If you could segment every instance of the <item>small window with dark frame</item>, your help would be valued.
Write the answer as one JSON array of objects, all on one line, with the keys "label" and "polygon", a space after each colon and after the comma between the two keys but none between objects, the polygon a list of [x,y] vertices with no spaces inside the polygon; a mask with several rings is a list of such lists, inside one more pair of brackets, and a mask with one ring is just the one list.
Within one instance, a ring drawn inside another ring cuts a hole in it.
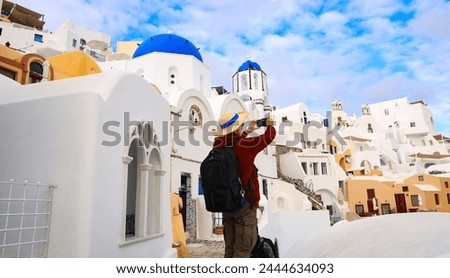
[{"label": "small window with dark frame", "polygon": [[419,177],[418,175],[418,180],[420,181],[424,181],[424,176],[420,175]]},{"label": "small window with dark frame", "polygon": [[35,42],[39,42],[42,43],[43,41],[43,35],[39,34],[34,34],[34,40]]},{"label": "small window with dark frame", "polygon": [[13,80],[16,80],[17,72],[9,71],[11,70],[5,69],[0,67],[0,75],[3,75]]},{"label": "small window with dark frame", "polygon": [[327,163],[323,162],[321,164],[321,171],[322,175],[327,175]]},{"label": "small window with dark frame", "polygon": [[311,164],[313,172],[313,175],[319,175],[318,170],[318,164],[319,163],[315,162]]},{"label": "small window with dark frame", "polygon": [[449,186],[448,181],[445,181],[444,184],[445,184],[445,188],[449,188]]},{"label": "small window with dark frame", "polygon": [[381,210],[383,215],[390,214],[391,212],[390,208],[390,204],[381,204]]},{"label": "small window with dark frame", "polygon": [[305,162],[301,162],[301,165],[303,169],[305,174],[308,174],[307,167],[307,163]]},{"label": "small window with dark frame", "polygon": [[402,192],[409,192],[409,190],[408,186],[402,186]]},{"label": "small window with dark frame", "polygon": [[447,201],[449,205],[450,203],[450,193],[447,193]]},{"label": "small window with dark frame", "polygon": [[361,204],[356,204],[355,207],[355,213],[361,216],[362,215],[364,214],[364,206]]},{"label": "small window with dark frame", "polygon": [[420,195],[411,195],[411,202],[412,206],[418,207],[419,205],[420,207],[419,196]]},{"label": "small window with dark frame", "polygon": [[266,197],[267,199],[268,197],[268,188],[267,179],[263,179],[262,182],[263,193]]}]

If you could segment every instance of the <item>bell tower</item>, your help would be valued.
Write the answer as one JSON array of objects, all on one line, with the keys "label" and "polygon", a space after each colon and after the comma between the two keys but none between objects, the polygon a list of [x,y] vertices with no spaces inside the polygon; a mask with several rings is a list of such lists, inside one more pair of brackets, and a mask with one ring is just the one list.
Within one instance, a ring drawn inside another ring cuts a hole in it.
[{"label": "bell tower", "polygon": [[248,56],[247,59],[239,68],[232,78],[232,83],[233,85],[232,92],[237,94],[241,96],[244,101],[253,101],[257,108],[258,112],[258,116],[263,117],[271,111],[271,107],[268,102],[268,94],[267,77],[265,73],[257,63],[251,61]]}]

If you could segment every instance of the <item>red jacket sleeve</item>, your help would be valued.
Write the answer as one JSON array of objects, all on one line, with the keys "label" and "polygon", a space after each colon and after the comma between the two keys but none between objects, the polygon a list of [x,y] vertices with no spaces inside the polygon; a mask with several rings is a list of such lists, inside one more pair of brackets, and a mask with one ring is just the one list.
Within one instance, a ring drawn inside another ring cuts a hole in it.
[{"label": "red jacket sleeve", "polygon": [[276,135],[276,131],[274,127],[272,126],[267,126],[265,133],[259,136],[255,137],[248,137],[244,138],[240,141],[240,145],[244,148],[248,148],[251,152],[256,154],[258,153],[268,146],[274,139]]}]

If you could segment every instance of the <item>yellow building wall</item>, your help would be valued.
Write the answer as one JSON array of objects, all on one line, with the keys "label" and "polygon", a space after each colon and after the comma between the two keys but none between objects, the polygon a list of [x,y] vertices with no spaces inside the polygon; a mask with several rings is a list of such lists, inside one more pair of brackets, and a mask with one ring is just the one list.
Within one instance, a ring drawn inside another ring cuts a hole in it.
[{"label": "yellow building wall", "polygon": [[441,202],[442,202],[444,211],[449,212],[450,212],[450,177],[439,177],[439,179],[441,186],[442,199]]},{"label": "yellow building wall", "polygon": [[120,53],[124,53],[128,55],[130,57],[132,57],[137,48],[142,41],[123,41],[117,43],[117,52]]},{"label": "yellow building wall", "polygon": [[72,51],[53,56],[48,59],[54,70],[54,79],[56,80],[87,75],[99,73],[102,72],[100,68],[94,60],[90,56],[85,53],[81,51]]},{"label": "yellow building wall", "polygon": [[[376,206],[379,208],[372,213],[379,215],[390,213],[402,212],[403,207],[406,211],[404,212],[427,211],[450,212],[450,178],[442,178],[430,175],[415,175],[401,182],[387,181],[356,179],[349,179],[347,182],[347,196],[350,212],[357,212],[356,207],[358,205],[362,206],[364,210],[363,216],[369,215],[370,207],[373,200],[368,197],[368,190],[372,189],[374,190]],[[415,186],[415,184],[419,184],[432,185],[440,191],[425,191]],[[421,205],[413,204],[412,196],[421,196]],[[436,193],[439,197],[439,204],[436,203]],[[383,211],[383,205],[390,209]],[[402,201],[404,197],[404,205],[400,204]]]},{"label": "yellow building wall", "polygon": [[351,163],[348,163],[346,159],[346,158],[351,156],[351,151],[348,149],[342,153],[335,153],[334,156],[336,162],[346,173],[351,167]]},{"label": "yellow building wall", "polygon": [[371,169],[370,171],[370,175],[373,176],[381,176],[383,175],[383,171],[376,169]]},{"label": "yellow building wall", "polygon": [[443,191],[445,192],[444,200],[445,206],[445,211],[450,211],[450,178],[444,178],[440,180],[444,185]]},{"label": "yellow building wall", "polygon": [[[411,187],[415,187],[414,184],[419,184],[430,185],[438,189],[440,191],[425,191],[427,206],[429,210],[433,210],[441,212],[450,212],[450,177],[443,177],[425,174],[417,174],[405,179],[404,183],[410,185]],[[439,203],[437,204],[435,195],[438,195],[437,199]]]},{"label": "yellow building wall", "polygon": [[394,188],[395,187],[394,183],[382,182],[375,180],[353,180],[351,179],[347,181],[347,198],[349,206],[350,211],[356,213],[356,205],[362,205],[364,214],[369,212],[369,201],[373,201],[368,197],[367,189],[373,189],[375,193],[376,205],[378,208],[378,212],[375,214],[382,214],[381,209],[383,204],[389,204],[390,211],[392,212],[395,207]]}]

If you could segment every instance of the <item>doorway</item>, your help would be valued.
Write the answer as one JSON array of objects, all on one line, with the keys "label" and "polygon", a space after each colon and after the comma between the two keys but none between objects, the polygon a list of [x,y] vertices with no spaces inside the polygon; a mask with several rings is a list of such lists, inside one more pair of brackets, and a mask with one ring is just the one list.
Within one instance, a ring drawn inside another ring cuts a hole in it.
[{"label": "doorway", "polygon": [[406,213],[407,211],[406,203],[405,194],[395,194],[395,200],[398,214],[399,213]]},{"label": "doorway", "polygon": [[181,211],[183,222],[184,230],[188,233],[187,237],[190,239],[196,239],[196,201],[192,197],[192,179],[190,173],[181,173],[181,181],[179,189],[179,195],[183,201],[183,207]]},{"label": "doorway", "polygon": [[373,189],[367,189],[367,198],[368,212],[370,212],[372,214],[378,214],[378,208],[376,202],[375,190]]},{"label": "doorway", "polygon": [[183,222],[184,231],[186,232],[186,222],[187,216],[186,218],[187,209],[186,211],[187,203],[188,188],[187,185],[188,175],[181,174],[181,184],[179,190],[179,196],[181,197],[183,204],[181,211]]}]

